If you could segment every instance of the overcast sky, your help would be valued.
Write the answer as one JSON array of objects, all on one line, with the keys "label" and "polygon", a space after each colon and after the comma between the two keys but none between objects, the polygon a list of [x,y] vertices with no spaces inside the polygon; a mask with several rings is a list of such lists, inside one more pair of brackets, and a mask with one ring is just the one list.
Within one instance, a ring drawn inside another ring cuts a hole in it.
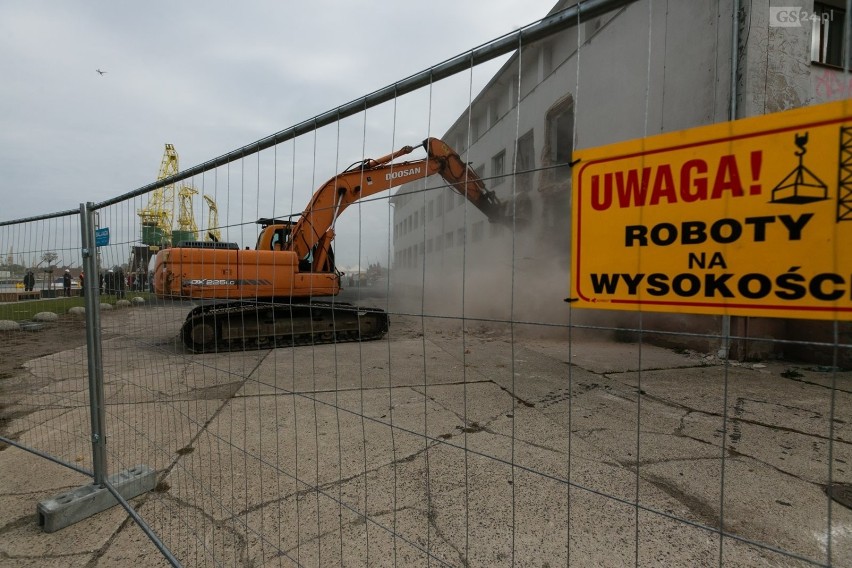
[{"label": "overcast sky", "polygon": [[[314,0],[307,2],[203,2],[25,1],[6,0],[0,4],[0,172],[0,222],[77,207],[84,201],[98,202],[154,182],[166,142],[175,144],[184,170],[341,105],[544,17],[556,0],[434,0],[430,2]],[[419,141],[430,127],[437,136],[466,108],[466,99],[440,117],[421,109],[422,121],[409,129],[416,140],[404,139],[389,110],[387,120],[367,120],[370,133],[386,128],[401,145]],[[336,173],[336,164],[313,164],[316,186]],[[360,139],[350,152],[338,149],[344,167],[350,163],[348,154],[376,156]],[[485,72],[458,81],[477,90],[489,79]],[[300,211],[307,202],[299,194],[293,207]],[[363,130],[364,119],[350,129]],[[492,74],[503,59],[487,69]],[[252,205],[265,211],[265,202]],[[383,142],[380,153],[391,150]],[[256,185],[266,182],[260,174]]]}]

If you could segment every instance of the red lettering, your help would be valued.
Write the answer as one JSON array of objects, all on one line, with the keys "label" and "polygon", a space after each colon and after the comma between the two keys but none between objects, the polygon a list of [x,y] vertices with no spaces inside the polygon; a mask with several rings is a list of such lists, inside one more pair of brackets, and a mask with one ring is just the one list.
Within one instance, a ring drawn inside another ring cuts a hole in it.
[{"label": "red lettering", "polygon": [[[591,205],[593,209],[601,211],[609,209],[617,199],[617,207],[623,208],[656,205],[663,203],[674,204],[680,201],[686,203],[729,197],[743,197],[745,193],[736,156],[732,154],[721,156],[715,172],[710,171],[707,161],[696,157],[681,164],[677,181],[671,164],[664,164],[654,167],[650,166],[640,169],[632,169],[591,175]],[[751,171],[755,180],[759,179],[762,154],[754,151],[751,156]],[[760,193],[760,184],[752,184],[749,188],[750,195]]]},{"label": "red lettering", "polygon": [[592,207],[596,210],[607,210],[612,204],[612,173],[610,172],[604,174],[604,184],[603,193],[601,193],[599,175],[592,176]]},{"label": "red lettering", "polygon": [[721,157],[717,171],[711,195],[711,199],[717,199],[721,198],[724,191],[731,191],[731,197],[739,197],[743,196],[743,191],[735,156],[733,155],[726,155]]},{"label": "red lettering", "polygon": [[706,177],[693,177],[693,171],[697,174],[707,174],[707,165],[705,161],[700,159],[693,159],[688,161],[682,166],[680,174],[680,191],[681,199],[685,202],[692,202],[707,199],[707,195],[708,183]]},{"label": "red lettering", "polygon": [[[752,178],[755,182],[759,181],[762,162],[762,151],[753,151],[751,154],[751,164]],[[750,188],[749,194],[754,195],[759,195],[761,192],[761,185],[758,183],[754,183]]]},{"label": "red lettering", "polygon": [[668,164],[663,164],[657,170],[651,195],[649,205],[655,205],[659,203],[663,197],[670,203],[677,203],[677,197],[676,190],[671,168]]},{"label": "red lettering", "polygon": [[642,169],[642,179],[640,184],[637,170],[629,170],[627,173],[627,179],[625,182],[623,170],[615,173],[616,182],[618,194],[619,206],[623,208],[631,206],[631,196],[633,199],[633,203],[638,206],[643,206],[646,200],[651,171],[650,166]]}]

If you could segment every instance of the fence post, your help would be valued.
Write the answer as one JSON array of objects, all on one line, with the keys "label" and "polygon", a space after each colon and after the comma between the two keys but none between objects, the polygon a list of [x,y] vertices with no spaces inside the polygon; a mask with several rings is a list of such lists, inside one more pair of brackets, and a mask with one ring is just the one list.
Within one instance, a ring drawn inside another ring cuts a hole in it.
[{"label": "fence post", "polygon": [[89,386],[90,397],[91,435],[93,459],[94,484],[102,488],[106,477],[106,451],[103,375],[102,349],[100,327],[99,270],[95,237],[95,212],[91,210],[92,203],[80,205],[83,268],[88,277],[84,279],[85,312]]},{"label": "fence post", "polygon": [[151,490],[156,484],[156,473],[145,465],[138,465],[107,478],[104,384],[100,321],[99,272],[95,234],[95,218],[94,203],[80,204],[80,219],[82,238],[82,252],[84,272],[87,276],[84,280],[91,430],[93,457],[93,483],[40,502],[37,506],[38,521],[44,532],[53,532],[82,520],[120,503],[133,513],[125,501]]}]

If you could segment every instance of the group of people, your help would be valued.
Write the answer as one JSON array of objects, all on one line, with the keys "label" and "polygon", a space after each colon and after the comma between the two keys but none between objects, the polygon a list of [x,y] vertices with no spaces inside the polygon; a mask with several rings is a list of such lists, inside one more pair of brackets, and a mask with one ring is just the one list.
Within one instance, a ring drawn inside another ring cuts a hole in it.
[{"label": "group of people", "polygon": [[[125,298],[126,280],[123,269],[119,268],[116,270],[111,269],[104,273],[99,274],[99,294],[115,295],[119,298]],[[66,269],[62,277],[63,296],[70,297],[72,294],[72,278],[70,270]],[[36,279],[33,270],[28,270],[23,278],[23,283],[25,291],[33,291]],[[79,278],[79,282],[83,294],[85,294],[85,274],[80,271]]]},{"label": "group of people", "polygon": [[109,269],[106,274],[101,273],[99,287],[101,294],[114,295],[121,299],[125,297],[126,281],[124,272],[120,267],[117,270]]}]

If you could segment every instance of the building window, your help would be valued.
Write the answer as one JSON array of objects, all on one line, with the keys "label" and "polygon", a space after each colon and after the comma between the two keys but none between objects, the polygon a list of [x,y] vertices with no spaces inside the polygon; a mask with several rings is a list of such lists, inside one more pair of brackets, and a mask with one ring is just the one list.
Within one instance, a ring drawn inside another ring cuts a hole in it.
[{"label": "building window", "polygon": [[465,242],[465,229],[464,227],[457,229],[457,234],[456,239],[458,243],[459,246],[464,246]]},{"label": "building window", "polygon": [[428,210],[427,208],[428,214],[428,221],[432,221],[434,217],[434,202],[430,200],[428,203]]},{"label": "building window", "polygon": [[419,211],[415,211],[413,214],[413,228],[416,229],[418,228]]},{"label": "building window", "polygon": [[535,164],[533,131],[531,130],[518,139],[517,146],[517,156],[516,165],[517,169],[516,180],[516,187],[518,192],[527,192],[532,189]]},{"label": "building window", "polygon": [[447,193],[445,202],[446,204],[446,211],[448,212],[450,211],[454,208],[455,204],[454,198],[452,193]]},{"label": "building window", "polygon": [[549,126],[549,131],[551,138],[551,143],[550,147],[551,153],[550,157],[553,164],[566,164],[570,163],[573,149],[573,141],[574,115],[573,105],[563,112],[557,114],[551,118],[551,123]]},{"label": "building window", "polygon": [[[840,7],[820,2],[815,2],[812,23],[811,60],[816,62],[837,67],[844,67],[843,54],[844,39],[845,10]],[[848,68],[852,58],[850,56],[845,63]],[[847,47],[848,53],[852,57],[852,48]]]},{"label": "building window", "polygon": [[492,186],[500,185],[504,181],[503,177],[505,172],[505,151],[502,151],[491,158],[491,166]]},{"label": "building window", "polygon": [[432,253],[433,251],[433,239],[431,238],[427,240],[427,245],[426,249],[427,253]]},{"label": "building window", "polygon": [[444,197],[443,193],[437,196],[436,211],[436,216],[439,217],[443,214],[444,204]]},{"label": "building window", "polygon": [[445,234],[445,248],[449,249],[453,247],[454,245],[454,234],[453,232],[449,232]]},{"label": "building window", "polygon": [[540,175],[538,191],[546,194],[556,191],[563,191],[568,189],[571,177],[570,165],[573,149],[574,111],[572,97],[567,95],[552,106],[546,114],[545,123],[544,147],[541,152],[543,169]]}]

